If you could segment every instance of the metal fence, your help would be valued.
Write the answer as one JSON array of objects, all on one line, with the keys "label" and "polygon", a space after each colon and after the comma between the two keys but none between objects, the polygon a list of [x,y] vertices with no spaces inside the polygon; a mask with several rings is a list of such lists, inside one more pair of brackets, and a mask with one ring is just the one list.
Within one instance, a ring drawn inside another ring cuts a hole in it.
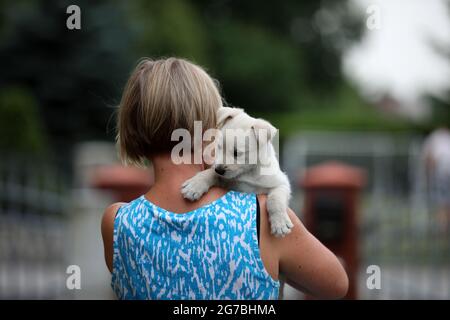
[{"label": "metal fence", "polygon": [[[365,169],[368,175],[368,182],[361,200],[359,239],[361,261],[359,275],[359,298],[364,299],[450,299],[450,251],[448,234],[442,233],[437,222],[432,204],[428,199],[426,181],[420,154],[422,140],[412,136],[393,136],[381,134],[307,132],[290,138],[283,146],[282,163],[294,186],[298,186],[298,178],[307,167],[329,160],[339,160]],[[2,154],[0,162],[0,299],[11,298],[73,298],[74,294],[66,288],[66,266],[74,261],[84,267],[86,279],[98,278],[107,285],[107,281],[99,276],[106,272],[100,254],[100,239],[88,240],[95,244],[94,253],[76,258],[68,256],[70,220],[70,197],[73,185],[57,161],[48,161]],[[86,223],[78,223],[85,231],[75,233],[86,239],[85,232],[98,232],[98,224],[87,230],[94,222],[99,224],[100,218],[90,212],[100,213],[103,202],[90,211],[83,208]],[[380,290],[369,290],[366,285],[366,268],[370,265],[377,265],[381,267],[382,285]],[[86,294],[92,292],[91,297],[109,298],[109,289],[85,287]],[[300,214],[303,202],[303,192],[297,187],[293,200],[293,206]],[[91,266],[86,262],[95,260],[97,265]],[[86,248],[78,248],[86,253]]]},{"label": "metal fence", "polygon": [[56,298],[67,297],[66,282],[66,259],[67,239],[66,235],[67,221],[66,211],[68,188],[67,179],[55,163],[25,156],[2,154],[0,162],[0,299],[25,299]]},{"label": "metal fence", "polygon": [[[298,179],[308,167],[325,161],[336,160],[362,168],[367,172],[368,180],[361,201],[359,236],[360,254],[361,260],[359,276],[359,299],[450,299],[450,253],[448,233],[442,232],[436,219],[433,204],[429,200],[421,151],[422,140],[416,136],[367,133],[323,132],[304,132],[285,141],[282,157],[284,167],[292,181],[293,185],[297,187],[293,202],[297,212],[301,212],[303,201],[303,192],[298,186]],[[378,265],[381,270],[381,289],[369,290],[366,285],[366,268],[370,265]]]}]

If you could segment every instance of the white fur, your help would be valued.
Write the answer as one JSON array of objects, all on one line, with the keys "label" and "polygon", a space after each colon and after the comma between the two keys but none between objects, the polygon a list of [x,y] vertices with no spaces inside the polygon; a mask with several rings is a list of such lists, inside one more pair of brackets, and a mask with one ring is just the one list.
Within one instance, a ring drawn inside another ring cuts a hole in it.
[{"label": "white fur", "polygon": [[[258,194],[267,194],[267,207],[272,233],[276,236],[284,236],[290,232],[293,225],[287,213],[291,190],[288,178],[281,170],[271,141],[278,130],[265,120],[252,118],[241,109],[235,108],[223,107],[218,110],[218,126],[222,133],[221,137],[216,140],[215,159],[212,167],[197,174],[182,185],[182,193],[184,197],[192,201],[197,200],[214,185],[223,187],[243,192],[254,192]],[[239,136],[245,135],[248,139],[248,145],[239,141],[232,147],[226,143],[228,135],[227,129],[241,130]],[[236,154],[240,157],[250,159],[258,160],[252,163],[230,163],[229,159],[236,159]],[[268,151],[261,155],[257,150],[263,146]],[[262,128],[267,136],[258,134]],[[224,171],[221,176],[217,171]],[[271,174],[260,174],[266,172]]]}]

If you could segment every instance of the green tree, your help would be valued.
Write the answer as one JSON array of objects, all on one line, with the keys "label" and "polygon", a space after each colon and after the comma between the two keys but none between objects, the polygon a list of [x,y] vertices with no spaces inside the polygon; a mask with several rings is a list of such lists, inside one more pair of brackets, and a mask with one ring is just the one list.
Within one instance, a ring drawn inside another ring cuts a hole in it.
[{"label": "green tree", "polygon": [[29,1],[10,2],[1,9],[5,11],[4,30],[0,47],[0,86],[19,85],[29,90],[38,101],[44,122],[53,144],[65,148],[74,141],[90,138],[106,137],[107,128],[106,123],[112,112],[111,106],[117,102],[117,96],[126,78],[129,67],[127,61],[129,32],[121,13],[120,2],[114,1],[76,1],[82,9],[82,30],[67,30],[66,25],[66,7],[72,3],[68,1]]},{"label": "green tree", "polygon": [[351,10],[351,5],[346,0],[332,1],[259,1],[253,0],[245,1],[231,0],[226,2],[218,0],[213,1],[195,0],[195,4],[203,13],[204,19],[210,33],[212,48],[213,68],[220,77],[228,100],[236,104],[240,104],[253,111],[276,112],[307,108],[311,101],[320,101],[323,96],[332,96],[338,93],[341,83],[345,81],[341,72],[341,55],[348,45],[359,39],[362,34],[362,18],[360,14]]},{"label": "green tree", "polygon": [[[361,23],[348,7],[348,1],[298,1],[176,0],[158,1],[136,0],[132,1],[104,0],[95,1],[81,0],[74,2],[66,0],[56,2],[47,0],[0,0],[0,87],[20,87],[35,98],[51,145],[65,150],[75,141],[89,139],[114,139],[113,114],[127,76],[139,57],[181,56],[205,66],[212,75],[220,80],[227,101],[245,108],[253,113],[261,112],[274,113],[320,108],[339,95],[345,81],[341,73],[340,57],[347,44],[358,39],[361,33]],[[66,7],[71,4],[78,4],[82,13],[81,30],[67,30],[66,25]]]}]

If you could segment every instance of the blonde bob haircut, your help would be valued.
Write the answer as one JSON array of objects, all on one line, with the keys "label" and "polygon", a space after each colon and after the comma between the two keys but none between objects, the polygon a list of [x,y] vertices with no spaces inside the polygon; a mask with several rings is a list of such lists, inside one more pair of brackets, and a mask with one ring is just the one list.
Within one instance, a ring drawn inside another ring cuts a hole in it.
[{"label": "blonde bob haircut", "polygon": [[216,111],[222,104],[222,99],[215,81],[200,67],[184,59],[172,58],[153,60],[144,57],[138,64],[132,73],[125,87],[118,111],[117,142],[120,158],[125,164],[144,165],[149,157],[156,154],[170,153],[173,147],[179,141],[171,141],[172,132],[176,129],[183,128],[188,130],[193,138],[194,128],[194,121],[201,121],[203,131],[216,127]]}]

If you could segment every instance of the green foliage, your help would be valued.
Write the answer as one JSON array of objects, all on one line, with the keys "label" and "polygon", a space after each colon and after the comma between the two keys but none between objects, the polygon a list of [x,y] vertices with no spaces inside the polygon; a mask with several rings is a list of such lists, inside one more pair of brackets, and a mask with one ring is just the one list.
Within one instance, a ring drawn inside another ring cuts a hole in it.
[{"label": "green foliage", "polygon": [[412,123],[404,119],[388,114],[383,114],[373,106],[363,102],[363,101],[352,88],[342,84],[336,95],[330,96],[325,96],[320,99],[302,101],[302,106],[295,111],[276,113],[256,113],[255,115],[268,119],[280,130],[280,134],[283,138],[298,131],[305,130],[328,130],[383,131],[407,131],[413,128],[418,129],[422,129],[416,124]]},{"label": "green foliage", "polygon": [[23,88],[17,87],[5,87],[0,90],[0,126],[1,130],[0,139],[0,150],[7,150],[22,153],[24,152],[39,153],[46,149],[46,139],[42,123],[39,114],[37,101],[30,92]]},{"label": "green foliage", "polygon": [[[391,126],[377,111],[363,102],[341,75],[341,55],[347,46],[360,38],[362,31],[360,17],[350,10],[346,0],[328,1],[304,1],[176,0],[158,1],[80,0],[76,2],[82,13],[82,30],[70,31],[65,27],[67,6],[74,3],[67,0],[52,2],[44,0],[0,0],[0,86],[4,88],[2,95],[10,99],[7,87],[21,87],[26,96],[34,98],[52,146],[63,148],[79,140],[92,139],[114,139],[114,106],[118,104],[127,76],[139,57],[179,56],[187,58],[202,65],[220,81],[224,96],[230,104],[242,107],[256,115],[260,114],[273,121],[287,133],[303,128],[385,128]],[[392,120],[392,128],[403,127],[397,120]],[[0,136],[12,130],[0,127]],[[19,116],[10,121],[22,121]],[[36,133],[38,142],[43,137]],[[15,90],[11,96],[20,95]]]},{"label": "green foliage", "polygon": [[430,96],[426,97],[431,107],[432,115],[428,121],[428,125],[433,128],[445,126],[450,128],[450,90],[442,97]]},{"label": "green foliage", "polygon": [[66,8],[72,2],[66,1],[51,2],[47,1],[21,1],[17,3],[10,2],[5,8],[6,28],[0,46],[0,86],[19,85],[28,89],[38,101],[47,130],[52,139],[52,144],[57,144],[64,148],[76,140],[106,136],[107,122],[112,112],[111,106],[116,102],[111,98],[116,97],[124,82],[129,68],[126,62],[126,57],[128,53],[127,36],[118,4],[105,1],[87,1],[78,1],[78,5],[82,8],[82,31],[71,31],[66,28]]},{"label": "green foliage", "polygon": [[216,73],[220,76],[226,99],[230,102],[251,110],[264,111],[277,111],[293,109],[297,103],[299,96],[303,86],[301,79],[301,54],[281,38],[276,37],[268,31],[250,25],[228,24],[216,25],[217,54],[215,58],[217,62]]},{"label": "green foliage", "polygon": [[158,2],[145,1],[139,0],[130,3],[127,8],[129,22],[134,34],[135,41],[133,48],[137,56],[150,56],[154,57],[167,56],[177,56],[186,58],[199,63],[204,64],[208,62],[208,48],[207,31],[197,11],[189,2],[180,0],[170,0]]},{"label": "green foliage", "polygon": [[[275,112],[281,108],[288,108],[293,105],[298,107],[298,103],[294,102],[298,96],[332,94],[336,88],[343,80],[341,74],[341,56],[344,49],[350,44],[359,39],[363,30],[361,16],[349,9],[349,2],[344,0],[328,1],[305,1],[287,0],[283,1],[231,0],[226,2],[198,0],[194,2],[199,10],[204,11],[205,23],[209,26],[214,56],[220,58],[224,50],[224,44],[228,45],[226,52],[234,51],[234,59],[231,63],[251,63],[256,67],[260,69],[270,68],[270,64],[281,64],[279,60],[283,59],[283,64],[294,70],[288,72],[279,83],[277,77],[282,76],[277,73],[267,80],[271,82],[271,90],[260,90],[261,101],[265,101],[263,95],[272,93],[272,91],[282,90],[285,83],[284,78],[288,79],[293,84],[284,89],[286,95],[291,96],[289,106],[276,104],[271,107]],[[326,21],[317,17],[324,12],[328,12],[334,21]],[[250,104],[245,107],[256,111],[260,109],[260,104]],[[222,60],[216,60],[214,67],[225,69]],[[250,61],[246,55],[239,56],[240,51],[249,52],[253,48]],[[323,26],[331,23],[335,25],[334,29],[322,30]],[[270,58],[270,62],[265,59],[259,59],[260,54]],[[223,81],[225,90],[229,86],[227,81]],[[253,89],[257,91],[258,81]],[[289,91],[291,87],[295,87],[295,91]],[[254,43],[260,39],[257,47]],[[239,104],[238,100],[231,103]],[[298,87],[299,82],[304,85]]]}]

